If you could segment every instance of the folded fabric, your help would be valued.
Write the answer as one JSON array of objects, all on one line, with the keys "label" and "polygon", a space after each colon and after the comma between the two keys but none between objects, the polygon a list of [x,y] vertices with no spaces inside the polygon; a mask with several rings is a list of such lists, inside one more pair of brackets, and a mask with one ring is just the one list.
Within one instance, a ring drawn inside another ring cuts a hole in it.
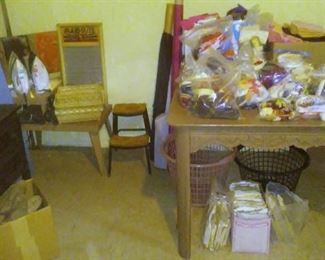
[{"label": "folded fabric", "polygon": [[295,34],[305,38],[312,38],[321,37],[325,36],[325,28],[321,26],[313,24],[300,21],[292,21],[290,25],[289,26],[290,32],[293,34]]}]

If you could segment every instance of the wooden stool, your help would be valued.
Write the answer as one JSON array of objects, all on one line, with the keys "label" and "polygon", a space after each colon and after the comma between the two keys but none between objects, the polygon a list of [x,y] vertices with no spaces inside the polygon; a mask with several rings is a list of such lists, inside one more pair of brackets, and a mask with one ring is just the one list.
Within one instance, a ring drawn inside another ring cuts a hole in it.
[{"label": "wooden stool", "polygon": [[[108,173],[109,177],[111,173],[111,169],[112,153],[113,149],[130,149],[145,148],[147,162],[148,172],[151,175],[150,156],[149,146],[150,142],[150,124],[146,106],[146,104],[142,103],[129,103],[125,104],[118,104],[114,105],[112,113],[113,113],[113,133],[110,134],[109,152]],[[129,117],[140,116],[142,115],[144,123],[145,128],[141,129],[126,128],[118,129],[118,117]],[[140,131],[145,130],[146,134],[141,135],[137,136],[123,136],[119,135],[119,132],[124,131]]]}]

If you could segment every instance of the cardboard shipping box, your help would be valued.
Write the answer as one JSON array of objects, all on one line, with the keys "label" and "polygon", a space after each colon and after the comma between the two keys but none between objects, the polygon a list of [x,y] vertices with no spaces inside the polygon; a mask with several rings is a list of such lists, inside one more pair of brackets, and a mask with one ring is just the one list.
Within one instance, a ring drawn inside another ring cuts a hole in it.
[{"label": "cardboard shipping box", "polygon": [[51,208],[39,190],[31,180],[24,181],[27,198],[37,195],[41,196],[42,200],[41,208],[36,211],[28,214],[15,220],[4,223],[0,225],[0,259],[11,259],[18,260],[22,259],[25,260],[52,259],[59,255],[59,249],[56,232],[53,221]]}]

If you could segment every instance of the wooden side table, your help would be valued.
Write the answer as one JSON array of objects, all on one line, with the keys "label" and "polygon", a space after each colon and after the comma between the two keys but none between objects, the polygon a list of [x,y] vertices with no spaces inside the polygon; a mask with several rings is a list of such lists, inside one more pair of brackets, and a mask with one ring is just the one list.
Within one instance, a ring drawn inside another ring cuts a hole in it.
[{"label": "wooden side table", "polygon": [[110,127],[108,121],[109,114],[111,113],[112,107],[111,105],[106,105],[101,117],[100,121],[93,121],[74,123],[61,124],[55,125],[50,123],[40,124],[30,124],[22,123],[22,130],[29,131],[35,131],[38,145],[42,144],[41,135],[42,131],[61,131],[82,132],[86,132],[89,134],[90,138],[95,154],[97,161],[98,167],[101,174],[105,175],[107,171],[106,168],[100,142],[99,132],[103,125],[105,124],[107,131],[110,131]]},{"label": "wooden side table", "polygon": [[209,144],[221,144],[230,148],[241,144],[245,146],[257,148],[274,148],[287,147],[291,145],[306,149],[310,147],[325,146],[325,122],[318,120],[306,120],[302,119],[290,121],[276,122],[263,121],[259,118],[257,110],[242,110],[240,119],[236,120],[222,119],[209,119],[196,117],[189,111],[181,107],[178,101],[177,93],[175,93],[168,115],[168,122],[174,129],[176,136],[177,180],[177,217],[178,239],[178,246],[180,255],[184,258],[189,259],[191,254],[191,218],[190,173],[190,154]]}]

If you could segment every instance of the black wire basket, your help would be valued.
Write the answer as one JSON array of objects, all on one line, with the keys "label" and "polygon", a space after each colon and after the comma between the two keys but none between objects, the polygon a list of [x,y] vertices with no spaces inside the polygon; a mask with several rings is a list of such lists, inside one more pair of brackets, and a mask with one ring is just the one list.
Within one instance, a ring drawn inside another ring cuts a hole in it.
[{"label": "black wire basket", "polygon": [[302,172],[305,169],[309,166],[310,158],[307,152],[302,149],[292,146],[287,148],[275,149],[257,149],[241,146],[237,150],[235,161],[239,167],[241,178],[244,180],[251,180],[259,182],[265,191],[266,184],[270,181],[277,182],[286,186],[292,191],[295,190]]}]

